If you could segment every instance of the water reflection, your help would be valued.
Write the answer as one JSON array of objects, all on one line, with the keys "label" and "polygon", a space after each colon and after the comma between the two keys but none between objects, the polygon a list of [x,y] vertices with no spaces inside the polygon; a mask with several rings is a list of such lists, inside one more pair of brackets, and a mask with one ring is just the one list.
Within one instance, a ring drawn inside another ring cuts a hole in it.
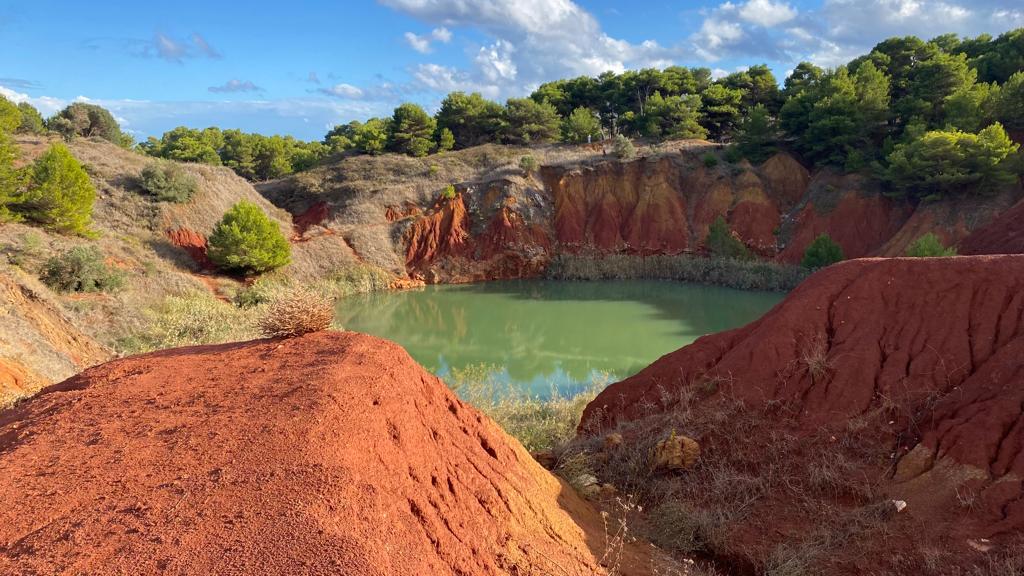
[{"label": "water reflection", "polygon": [[450,369],[486,363],[499,367],[495,375],[500,380],[544,396],[554,388],[570,394],[594,379],[595,373],[611,373],[616,379],[631,375],[660,356],[692,341],[702,335],[743,325],[759,317],[781,299],[781,295],[657,281],[560,282],[550,281],[522,281],[453,286],[431,286],[422,290],[354,296],[339,303],[338,317],[346,328],[386,337],[403,345],[417,361],[443,377]]}]

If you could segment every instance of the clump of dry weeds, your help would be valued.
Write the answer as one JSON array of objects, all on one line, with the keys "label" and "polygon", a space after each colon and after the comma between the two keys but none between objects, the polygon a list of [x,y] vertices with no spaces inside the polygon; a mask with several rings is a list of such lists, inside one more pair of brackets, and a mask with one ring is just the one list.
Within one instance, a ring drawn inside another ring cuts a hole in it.
[{"label": "clump of dry weeds", "polygon": [[333,302],[320,294],[302,288],[298,288],[276,299],[269,304],[258,322],[260,333],[267,337],[292,337],[328,329],[333,322],[334,312]]}]

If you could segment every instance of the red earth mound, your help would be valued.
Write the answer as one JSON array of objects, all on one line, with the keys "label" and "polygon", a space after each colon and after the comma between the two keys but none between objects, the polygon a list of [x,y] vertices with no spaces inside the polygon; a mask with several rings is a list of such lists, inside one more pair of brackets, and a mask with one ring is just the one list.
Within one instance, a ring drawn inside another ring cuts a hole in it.
[{"label": "red earth mound", "polygon": [[[466,574],[603,573],[597,562],[604,539],[600,518],[570,490],[535,463],[522,447],[421,368],[397,345],[364,335],[328,332],[292,339],[177,349],[115,361],[89,370],[0,415],[0,574]],[[627,563],[645,564],[640,548],[627,550]]]},{"label": "red earth mound", "polygon": [[[704,402],[727,398],[750,404],[771,405],[793,416],[799,429],[809,433],[871,414],[882,414],[879,453],[892,459],[889,492],[912,503],[908,510],[926,525],[972,539],[1024,534],[1024,360],[1024,255],[940,258],[863,259],[844,262],[815,274],[761,319],[745,327],[705,337],[662,358],[633,377],[608,387],[587,408],[583,421],[587,424],[627,422],[654,411],[672,411],[671,392],[691,387],[709,395]],[[969,513],[962,513],[965,493],[971,495]]]}]

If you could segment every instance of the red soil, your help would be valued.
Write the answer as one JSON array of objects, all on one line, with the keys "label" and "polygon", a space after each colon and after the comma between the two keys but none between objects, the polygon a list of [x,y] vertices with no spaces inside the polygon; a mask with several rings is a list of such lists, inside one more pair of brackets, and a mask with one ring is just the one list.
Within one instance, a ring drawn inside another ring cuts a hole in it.
[{"label": "red soil", "polygon": [[[527,451],[426,372],[395,344],[360,334],[328,332],[298,338],[179,349],[118,360],[83,372],[0,416],[0,574],[336,574],[359,575],[603,573],[594,560],[604,543],[600,520],[589,506],[532,460]],[[638,574],[650,561],[638,546],[627,549],[625,573]]]},{"label": "red soil", "polygon": [[311,227],[320,225],[329,218],[330,210],[328,204],[321,201],[314,204],[304,211],[293,218],[293,228],[296,235],[300,237]]},{"label": "red soil", "polygon": [[841,246],[846,258],[859,258],[873,255],[891,238],[898,233],[910,215],[910,207],[876,194],[861,195],[853,188],[843,193],[834,208],[823,210],[810,202],[796,216],[797,230],[777,259],[787,263],[799,263],[811,242],[822,233],[826,233]]},{"label": "red soil", "polygon": [[[878,451],[898,458],[891,491],[911,503],[910,513],[936,529],[976,538],[1024,532],[1024,391],[1024,256],[981,256],[952,258],[851,260],[828,268],[810,278],[761,319],[745,327],[705,337],[662,358],[633,377],[608,387],[587,407],[583,422],[632,420],[648,412],[665,390],[716,383],[710,399],[728,397],[755,404],[774,402],[796,417],[799,427],[808,432],[878,410],[891,411],[887,441]],[[966,520],[956,498],[968,491],[979,496]]]},{"label": "red soil", "polygon": [[976,230],[963,240],[959,246],[959,252],[966,255],[979,254],[1024,253],[1024,199],[987,224]]},{"label": "red soil", "polygon": [[207,254],[207,239],[203,234],[187,228],[176,228],[178,229],[167,230],[166,235],[172,244],[186,251],[192,259],[197,263],[202,270],[212,270],[214,267]]}]

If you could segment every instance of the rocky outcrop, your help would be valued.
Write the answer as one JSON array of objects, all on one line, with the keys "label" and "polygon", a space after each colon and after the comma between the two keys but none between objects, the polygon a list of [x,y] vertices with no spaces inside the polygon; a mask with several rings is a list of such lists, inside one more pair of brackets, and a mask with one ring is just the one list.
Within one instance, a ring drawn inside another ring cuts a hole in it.
[{"label": "rocky outcrop", "polygon": [[[456,396],[394,344],[359,334],[323,332],[298,338],[170,350],[106,363],[52,387],[0,417],[0,571],[12,575],[69,573],[112,574],[344,574],[348,575],[477,574],[605,573],[598,563],[605,545],[600,516],[531,458],[521,445]],[[641,574],[650,569],[649,547],[627,546],[621,574]]]},{"label": "rocky outcrop", "polygon": [[543,217],[536,213],[548,211],[547,203],[538,197],[538,189],[519,182],[503,180],[490,183],[480,190],[461,188],[453,199],[441,198],[426,212],[402,223],[407,226],[403,235],[403,242],[406,246],[405,265],[411,276],[431,283],[444,282],[464,282],[535,277],[541,274],[550,257],[551,249],[550,232]]},{"label": "rocky outcrop", "polygon": [[[949,532],[987,538],[1024,531],[1024,421],[1024,255],[913,259],[870,259],[845,262],[815,274],[761,319],[743,328],[705,337],[662,358],[633,377],[608,387],[587,407],[583,422],[611,424],[639,418],[656,406],[671,411],[673,403],[658,404],[658,399],[690,387],[712,393],[704,402],[726,397],[750,404],[780,406],[807,433],[882,410],[889,428],[873,449],[898,458],[890,489],[940,522],[950,522]],[[978,498],[969,517],[954,519],[958,498],[968,490]]]}]

